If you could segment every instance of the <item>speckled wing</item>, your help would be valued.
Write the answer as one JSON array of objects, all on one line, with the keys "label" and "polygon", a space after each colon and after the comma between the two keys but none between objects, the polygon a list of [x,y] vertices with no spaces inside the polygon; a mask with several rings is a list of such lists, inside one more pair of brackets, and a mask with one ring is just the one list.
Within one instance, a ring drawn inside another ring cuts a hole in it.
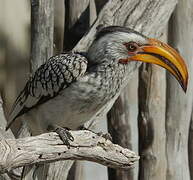
[{"label": "speckled wing", "polygon": [[52,98],[53,98],[59,94],[61,90],[63,90],[69,86],[79,78],[85,74],[87,67],[87,61],[86,57],[79,53],[66,53],[55,56],[51,57],[46,63],[40,66],[37,70],[30,78],[26,84],[23,90],[17,98],[13,106],[9,117],[9,121],[6,128],[7,129],[9,128],[16,118],[27,112],[31,109],[38,106],[38,105],[42,104]]}]

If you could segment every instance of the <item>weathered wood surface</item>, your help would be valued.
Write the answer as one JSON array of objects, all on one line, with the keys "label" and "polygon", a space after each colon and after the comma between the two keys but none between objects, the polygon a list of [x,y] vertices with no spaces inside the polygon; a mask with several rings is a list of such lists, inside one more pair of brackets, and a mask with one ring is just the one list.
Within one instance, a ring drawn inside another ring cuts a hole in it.
[{"label": "weathered wood surface", "polygon": [[[68,24],[66,24],[65,28],[68,32],[65,32],[65,43],[64,45],[66,49],[72,49],[83,36],[89,29],[89,27],[93,24],[97,17],[96,11],[95,2],[94,0],[85,0],[80,3],[78,0],[69,0],[68,2],[69,10],[68,8],[69,14],[67,20]],[[82,180],[83,178],[83,172],[85,167],[85,163],[84,162],[76,161],[75,163],[70,170],[68,178],[68,180]],[[96,174],[97,170],[95,169]]]},{"label": "weathered wood surface", "polygon": [[[64,39],[64,51],[72,50],[72,49],[82,37],[88,30],[90,26],[94,21],[96,18],[96,12],[94,0],[84,0],[80,2],[79,0],[65,0],[66,12],[65,24]],[[66,168],[65,173],[68,174],[67,171],[69,170],[73,163],[73,161],[68,161],[68,168]],[[77,175],[73,175],[77,177],[79,176],[75,169],[76,169],[76,165],[73,166],[74,170],[71,170]],[[74,179],[69,177],[68,179]],[[81,166],[78,167],[81,168]],[[58,162],[61,163],[63,162]]]},{"label": "weathered wood surface", "polygon": [[[124,91],[119,97],[110,111],[107,116],[108,118],[108,130],[111,135],[112,135],[113,141],[113,142],[118,144],[124,147],[131,149],[137,153],[138,151],[138,138],[137,117],[137,97],[138,77],[137,72],[134,72],[134,77],[130,80],[129,84],[130,85],[126,87]],[[110,180],[115,180],[119,177],[121,179],[136,179],[138,175],[137,167],[137,163],[134,168],[126,171],[122,170],[118,170],[109,168],[108,171]]]},{"label": "weathered wood surface", "polygon": [[[47,59],[53,55],[53,51],[54,19],[54,0],[32,0],[31,3],[31,52],[30,67],[30,71],[31,73],[35,72],[37,68],[41,65],[46,62]],[[23,170],[22,176],[22,180],[34,179],[33,178],[35,173],[40,178],[38,179],[43,179],[47,176],[46,172],[48,171],[43,171],[39,173],[37,173],[39,168],[40,169],[45,168],[44,166],[40,167],[41,166],[26,166]],[[24,137],[29,136],[29,132],[27,130],[27,126],[24,118],[23,123],[23,124],[20,130],[20,134],[19,137]]]},{"label": "weathered wood surface", "polygon": [[110,167],[127,169],[131,167],[139,158],[135,153],[118,145],[112,144],[112,142],[90,131],[71,131],[74,138],[74,142],[71,142],[71,147],[69,148],[63,144],[59,137],[56,133],[49,133],[37,136],[17,139],[2,139],[0,142],[0,160],[1,158],[0,167],[0,172],[3,173],[9,171],[14,168],[31,164],[40,163],[51,162],[51,161],[71,159],[78,160],[87,160],[97,162]]},{"label": "weathered wood surface", "polygon": [[[139,94],[138,98],[139,104],[138,127],[139,127],[139,153],[141,158],[139,164],[139,180],[162,180],[166,179],[166,169],[167,163],[166,165],[165,144],[166,138],[165,127],[165,123],[166,93],[166,82],[165,71],[159,67],[154,65],[145,64],[140,67],[139,76],[139,91],[138,89]],[[161,37],[161,39],[166,41],[166,38]]]},{"label": "weathered wood surface", "polygon": [[167,79],[167,92],[166,101],[167,99],[166,108],[166,144],[167,166],[167,180],[190,180],[188,161],[188,135],[191,116],[192,111],[193,93],[193,60],[192,62],[193,53],[192,48],[193,50],[193,21],[192,17],[193,7],[193,1],[180,0],[178,4],[169,24],[169,32],[168,34],[169,42],[172,46],[177,48],[186,61],[188,65],[189,77],[189,82],[187,92],[186,94],[184,93],[178,84],[171,75],[168,74]]},{"label": "weathered wood surface", "polygon": [[82,37],[87,30],[89,29],[89,14],[90,16],[89,7],[89,0],[84,0],[80,2],[79,0],[65,0],[65,7],[66,12],[65,23],[64,42],[64,50],[67,51],[72,50],[73,48]]},{"label": "weathered wood surface", "polygon": [[[159,70],[156,66],[151,75],[149,72],[149,77],[145,77],[143,76],[148,74],[147,71],[141,74],[143,79],[146,83],[145,87],[140,86],[142,92],[144,88],[151,89],[146,96],[147,98],[139,102],[141,106],[145,106],[145,109],[139,111],[147,111],[148,109],[149,114],[146,113],[144,118],[147,120],[151,117],[154,122],[154,126],[147,130],[148,133],[158,126],[157,121],[161,122],[161,130],[156,131],[154,144],[150,145],[149,152],[143,150],[142,157],[146,158],[155,156],[154,160],[147,159],[145,164],[144,162],[140,167],[146,169],[143,172],[148,174],[140,176],[141,179],[145,178],[148,179],[153,177],[155,178],[162,179],[166,170],[166,164],[164,152],[164,145],[160,148],[157,147],[158,143],[163,140],[165,136],[164,131],[165,112],[164,89],[164,75],[163,70]],[[120,15],[116,22],[124,24],[120,25],[125,25],[135,29],[147,35],[155,37],[159,37],[161,33],[165,27],[174,8],[177,2],[176,0],[174,1],[144,1],[132,2],[134,6],[130,5],[128,11],[129,15],[121,14],[126,12],[119,10]],[[126,130],[127,129],[131,129],[133,123],[126,115],[124,118],[123,114],[116,113],[117,110],[119,112],[122,106],[128,107],[131,102],[126,98],[122,98],[121,106],[115,105],[116,108],[110,112],[113,118],[111,118],[113,126],[112,128],[117,127],[117,132],[115,133],[114,140],[120,139],[124,139],[127,144],[131,144],[132,140],[131,132],[124,131],[120,136],[120,130],[122,125],[127,126]],[[127,172],[122,172],[111,170],[113,171],[112,175],[113,179],[124,179],[122,180],[131,179],[136,179],[137,177],[136,172],[132,174]],[[128,94],[127,96],[131,97],[133,96],[124,90],[124,94]],[[116,124],[114,123],[115,119],[121,121]],[[148,81],[148,78],[152,77],[152,82]],[[143,137],[140,132],[139,139]],[[142,174],[142,168],[140,169],[140,174]],[[152,89],[155,89],[154,93],[152,93]],[[122,17],[128,17],[123,20]],[[133,86],[129,82],[129,86]],[[162,176],[158,175],[162,172]],[[127,115],[129,110],[126,110]],[[139,113],[144,115],[144,112]],[[142,142],[143,138],[139,141]],[[119,143],[122,145],[121,140]],[[142,82],[140,80],[139,84]],[[154,170],[151,168],[154,167]],[[157,72],[157,70],[161,72]],[[157,78],[159,79],[157,82]],[[162,96],[164,97],[162,100]]]},{"label": "weathered wood surface", "polygon": [[[13,140],[14,136],[11,131],[12,130],[9,130],[5,132],[5,129],[7,122],[4,115],[3,104],[3,102],[1,96],[0,97],[0,124],[1,122],[0,127],[0,141],[8,138],[12,138]],[[11,180],[10,176],[8,174],[4,173],[5,174],[0,174],[0,180],[2,179],[3,180]]]},{"label": "weathered wood surface", "polygon": [[76,47],[76,49],[80,50],[84,50],[88,48],[88,45],[92,42],[94,35],[96,31],[96,27],[98,24],[111,25],[111,24],[118,25],[125,25],[138,30],[148,35],[153,34],[156,32],[156,36],[160,34],[162,31],[173,9],[176,2],[175,0],[161,1],[155,0],[157,1],[146,1],[148,0],[138,1],[134,0],[128,1],[124,1],[112,0],[107,3],[104,8],[101,12],[99,16],[99,18],[88,34],[80,41]]},{"label": "weathered wood surface", "polygon": [[31,0],[31,71],[33,72],[50,57],[53,55],[53,42],[54,22],[54,0],[48,0],[50,1],[44,0]]},{"label": "weathered wood surface", "polygon": [[188,153],[189,163],[190,179],[192,180],[193,178],[193,109],[192,112],[190,125],[189,132],[188,149]]},{"label": "weathered wood surface", "polygon": [[65,17],[65,7],[64,0],[56,0],[58,1],[54,1],[54,53],[52,54],[58,54],[62,52],[63,50],[64,31]]}]

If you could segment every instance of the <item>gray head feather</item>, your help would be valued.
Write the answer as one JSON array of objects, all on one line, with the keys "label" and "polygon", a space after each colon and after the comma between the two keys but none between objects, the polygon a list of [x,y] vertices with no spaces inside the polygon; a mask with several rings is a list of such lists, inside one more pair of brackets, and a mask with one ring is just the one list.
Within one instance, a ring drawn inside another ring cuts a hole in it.
[{"label": "gray head feather", "polygon": [[119,58],[120,59],[125,59],[129,57],[128,52],[124,44],[125,43],[132,42],[130,41],[135,42],[139,44],[144,44],[148,43],[147,38],[143,35],[131,29],[123,27],[115,26],[109,26],[98,31],[96,35],[96,37],[94,41],[90,47],[88,51],[88,57],[90,62],[93,63],[100,63],[104,61],[105,58],[106,63],[118,63]]}]

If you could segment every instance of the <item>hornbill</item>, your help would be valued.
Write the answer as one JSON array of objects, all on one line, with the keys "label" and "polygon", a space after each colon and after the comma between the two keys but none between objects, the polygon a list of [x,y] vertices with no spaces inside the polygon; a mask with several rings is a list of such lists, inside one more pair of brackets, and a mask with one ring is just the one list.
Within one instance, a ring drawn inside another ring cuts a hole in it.
[{"label": "hornbill", "polygon": [[129,80],[130,73],[143,62],[156,64],[165,68],[177,79],[184,91],[187,89],[188,75],[187,68],[183,59],[175,50],[168,45],[158,40],[149,38],[131,29],[117,26],[111,26],[100,29],[96,34],[95,39],[89,48],[87,52],[72,52],[64,53],[52,57],[44,64],[40,66],[30,78],[16,100],[12,108],[9,119],[8,124],[6,129],[8,129],[17,117],[24,115],[29,125],[32,135],[43,133],[51,129],[55,129],[65,144],[69,145],[69,141],[74,139],[66,128],[75,129],[81,126],[86,122],[99,116],[101,112],[105,113],[110,109],[123,88],[126,86]]}]

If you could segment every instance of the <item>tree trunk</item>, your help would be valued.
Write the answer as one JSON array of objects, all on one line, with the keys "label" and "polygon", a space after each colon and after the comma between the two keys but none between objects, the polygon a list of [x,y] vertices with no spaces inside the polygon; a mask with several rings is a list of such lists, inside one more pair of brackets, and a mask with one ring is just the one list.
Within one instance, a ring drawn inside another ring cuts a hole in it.
[{"label": "tree trunk", "polygon": [[[39,66],[46,62],[53,54],[53,44],[54,22],[54,0],[31,0],[31,56],[30,67],[31,73],[35,72]],[[33,166],[26,166],[23,171],[22,178],[23,180],[34,179],[46,179],[49,167],[49,166],[50,165],[46,164],[45,165]],[[26,124],[24,124],[21,129],[20,132],[20,136],[27,136],[22,134],[27,134],[26,131]]]},{"label": "tree trunk", "polygon": [[[131,149],[134,147],[132,147],[135,141],[136,143],[137,141],[137,135],[133,135],[133,137],[131,136],[132,130],[133,129],[137,130],[137,128],[135,128],[135,124],[137,127],[137,121],[130,121],[130,119],[134,119],[135,116],[137,119],[137,102],[136,104],[137,98],[137,81],[133,79],[132,79],[129,84],[132,85],[132,90],[127,87],[124,91],[119,97],[109,112],[107,116],[108,120],[108,128],[109,132],[112,136],[113,140],[113,142],[122,146],[123,147],[127,147]],[[122,170],[117,170],[109,168],[108,167],[109,179],[112,180],[116,180],[118,176],[121,179],[134,179],[134,175],[132,169],[126,171]],[[132,97],[128,95],[132,94]],[[135,78],[138,76],[134,76]],[[132,139],[134,138],[135,140]]]},{"label": "tree trunk", "polygon": [[[172,79],[168,77],[166,121],[165,126],[165,106],[164,75],[158,67],[145,66],[140,70],[139,89],[139,106],[140,110],[139,117],[139,136],[141,160],[140,165],[140,174],[139,179],[166,179],[166,160],[164,155],[165,139],[165,131],[164,127],[166,126],[167,139],[166,144],[168,169],[167,170],[167,179],[183,179],[188,180],[187,151],[187,135],[192,107],[192,83],[189,84],[188,97],[184,98],[179,90],[174,90],[179,88]],[[88,7],[90,12],[94,4],[86,6],[82,1],[77,8],[66,8],[68,12],[65,14],[72,13],[66,19],[67,34],[73,31],[77,35],[72,34],[64,35],[64,48],[68,50],[72,49],[79,40],[78,45],[73,49],[79,51],[87,49],[93,40],[97,25],[101,24],[106,25],[124,25],[142,32],[146,35],[158,37],[163,30],[173,9],[178,0],[157,0],[153,1],[145,0],[112,0],[107,3],[101,11],[95,24],[89,33],[80,40],[85,31],[85,27],[89,27],[94,18],[84,19]],[[124,146],[131,146],[134,138],[136,145],[137,133],[136,127],[138,107],[137,106],[137,74],[117,101],[109,114],[110,128],[114,130],[113,137],[120,144]],[[31,0],[32,4],[32,12],[34,11],[35,17],[32,16],[32,49],[31,69],[34,71],[52,55],[53,41],[53,1],[39,0]],[[192,77],[191,50],[193,46],[191,41],[185,44],[183,40],[191,39],[192,24],[191,13],[192,3],[181,0],[174,15],[171,22],[170,31],[173,35],[170,39],[173,45],[181,47],[182,56],[189,60],[189,65],[190,77]],[[39,168],[34,172],[32,168],[30,178],[38,179],[66,179],[68,171],[71,166],[71,161],[60,162],[53,163],[49,169],[49,163],[43,168]],[[136,171],[131,173],[118,170],[114,174],[113,179],[137,179]],[[192,136],[190,127],[189,140],[189,156],[192,157],[191,149],[192,145]],[[80,19],[84,17],[79,23],[83,25],[83,29],[77,28],[76,19]],[[83,6],[83,11],[75,11]],[[78,0],[73,1],[69,0],[68,4],[75,2]],[[116,125],[117,129],[113,129],[112,125]],[[2,130],[2,137],[6,136]],[[70,41],[77,36],[76,40]],[[96,0],[96,2],[103,2],[100,0]],[[62,47],[62,40],[59,47]],[[88,4],[88,0],[83,1]],[[178,28],[173,28],[174,25]],[[70,6],[75,7],[75,5]]]},{"label": "tree trunk", "polygon": [[34,72],[41,65],[46,62],[46,60],[53,55],[53,42],[54,22],[54,0],[48,0],[50,1],[44,0],[31,0],[31,72]]},{"label": "tree trunk", "polygon": [[[93,0],[83,0],[80,4],[79,0],[65,0],[66,12],[65,24],[64,39],[64,50],[67,51],[72,50],[77,43],[88,30],[90,26],[94,21],[96,17],[96,13],[95,4]],[[81,177],[81,173],[76,172],[76,168],[78,168],[78,171],[81,172],[82,165],[78,165],[78,161],[73,167],[70,172],[70,175],[67,180],[78,179],[80,175]],[[72,165],[74,161],[69,161],[69,169]]]},{"label": "tree trunk", "polygon": [[167,180],[183,180],[181,179],[190,180],[188,161],[188,134],[191,116],[192,111],[193,89],[193,83],[192,79],[193,75],[193,65],[192,61],[193,51],[193,41],[192,43],[193,35],[192,31],[193,27],[192,13],[193,9],[193,1],[180,0],[178,4],[170,21],[169,26],[169,31],[168,36],[170,44],[178,49],[188,65],[189,77],[190,77],[188,87],[187,93],[185,94],[171,75],[167,74],[167,92],[166,101],[167,99],[166,108],[166,146],[167,164],[168,162],[167,171]]},{"label": "tree trunk", "polygon": [[84,34],[89,28],[89,14],[90,16],[89,7],[89,0],[83,0],[80,4],[79,0],[65,0],[66,12],[65,23],[64,42],[64,50],[68,51],[73,49],[73,48],[82,37]]},{"label": "tree trunk", "polygon": [[165,132],[165,107],[166,101],[165,97],[166,93],[165,91],[166,87],[165,71],[159,67],[153,65],[145,64],[140,68],[139,75],[139,97],[138,95],[139,107],[138,123],[139,131],[139,152],[140,156],[139,169],[139,180],[164,180],[166,177],[166,167],[165,146],[166,135]]},{"label": "tree trunk", "polygon": [[193,110],[192,112],[190,126],[189,131],[189,135],[188,146],[188,150],[189,164],[190,178],[192,180],[193,178]]},{"label": "tree trunk", "polygon": [[[139,150],[142,157],[140,165],[139,179],[148,179],[154,177],[160,179],[165,176],[166,172],[166,162],[164,153],[165,151],[164,142],[162,147],[159,149],[159,143],[164,141],[165,137],[164,123],[165,121],[165,93],[164,84],[165,80],[164,76],[163,71],[156,67],[146,65],[143,67],[150,67],[147,69],[141,69],[140,73],[139,84],[139,141],[140,145]],[[130,1],[130,5],[128,11],[130,12],[125,20],[119,19],[119,23],[122,22],[132,28],[136,29],[142,33],[156,37],[159,37],[161,32],[165,27],[174,8],[177,2],[178,1],[149,1],[149,3],[145,1],[136,1],[134,2]],[[118,142],[116,141],[119,139],[123,139],[128,144],[132,144],[132,139],[135,139],[135,135],[136,131],[133,133],[125,130],[120,136],[120,130],[124,128],[122,124],[132,131],[133,121],[137,121],[137,117],[135,120],[131,120],[126,117],[122,116],[122,114],[120,118],[120,113],[116,113],[116,111],[119,112],[121,107],[129,107],[130,102],[128,98],[122,98],[121,105],[118,106],[116,103],[110,113],[108,122],[110,122],[109,129],[116,129],[113,127],[119,127],[113,134],[113,140],[123,145],[121,141]],[[131,174],[132,173],[124,172],[120,173],[118,170],[111,170],[109,177],[114,179],[125,180],[129,180],[137,178],[136,172]],[[141,130],[146,127],[146,132],[148,136],[143,137],[143,133]],[[133,98],[134,94],[128,94],[129,92],[124,91],[125,95]],[[161,122],[161,128],[155,131],[159,125],[157,121]],[[142,147],[143,138],[147,139]],[[163,8],[164,10],[164,14],[159,10]],[[154,133],[154,140],[153,138],[151,133]],[[129,86],[133,86],[129,82]],[[146,124],[142,124],[144,120]],[[160,27],[156,27],[157,24]],[[114,123],[116,119],[117,123]],[[132,136],[128,135],[132,133]],[[162,175],[159,174],[161,171]],[[151,23],[154,22],[155,24]]]}]

